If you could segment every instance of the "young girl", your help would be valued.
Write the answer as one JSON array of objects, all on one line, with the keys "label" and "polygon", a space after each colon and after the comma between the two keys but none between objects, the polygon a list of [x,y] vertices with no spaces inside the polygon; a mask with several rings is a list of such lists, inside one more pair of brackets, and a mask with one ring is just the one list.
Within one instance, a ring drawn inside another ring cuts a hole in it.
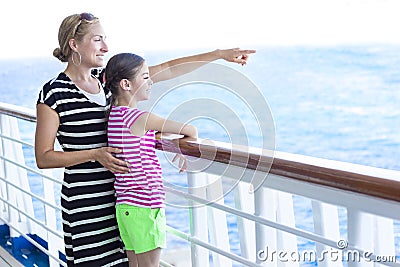
[{"label": "young girl", "polygon": [[[166,132],[186,135],[197,138],[197,130],[194,126],[162,118],[154,114],[137,109],[138,102],[148,99],[153,82],[150,78],[148,67],[142,57],[129,53],[122,53],[112,57],[107,64],[105,74],[106,86],[112,93],[112,100],[107,128],[109,146],[121,149],[122,153],[116,156],[124,160],[129,164],[130,172],[126,174],[120,173],[115,173],[116,179],[114,184],[117,198],[116,205],[117,220],[121,236],[126,248],[131,266],[159,266],[161,249],[166,245],[165,220],[165,193],[163,189],[162,170],[155,152],[155,131]],[[182,160],[179,165],[184,168]]]}]

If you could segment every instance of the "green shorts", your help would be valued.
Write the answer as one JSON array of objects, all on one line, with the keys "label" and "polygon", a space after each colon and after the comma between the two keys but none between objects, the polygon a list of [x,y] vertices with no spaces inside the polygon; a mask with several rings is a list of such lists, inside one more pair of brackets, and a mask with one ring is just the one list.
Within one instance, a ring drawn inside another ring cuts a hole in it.
[{"label": "green shorts", "polygon": [[125,204],[118,204],[116,207],[116,216],[121,237],[124,243],[126,250],[131,250],[135,251],[135,255],[153,250],[157,248],[166,248],[166,225],[165,208],[159,208],[155,209],[138,207]]}]

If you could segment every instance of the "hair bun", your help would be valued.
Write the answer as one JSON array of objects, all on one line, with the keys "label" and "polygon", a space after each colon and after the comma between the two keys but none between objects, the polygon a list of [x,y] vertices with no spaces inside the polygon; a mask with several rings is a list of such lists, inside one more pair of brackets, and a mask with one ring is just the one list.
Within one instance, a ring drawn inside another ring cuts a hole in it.
[{"label": "hair bun", "polygon": [[67,62],[67,58],[63,54],[60,48],[58,47],[56,48],[55,48],[53,52],[53,56],[57,58],[58,59],[63,62]]}]

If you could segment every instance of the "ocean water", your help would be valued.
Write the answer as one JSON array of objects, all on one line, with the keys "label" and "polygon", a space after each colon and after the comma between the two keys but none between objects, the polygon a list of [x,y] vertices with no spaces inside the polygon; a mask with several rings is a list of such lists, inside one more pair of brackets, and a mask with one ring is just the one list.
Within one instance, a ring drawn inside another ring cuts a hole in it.
[{"label": "ocean water", "polygon": [[[220,62],[247,77],[257,87],[264,97],[273,119],[275,150],[395,170],[400,170],[400,107],[400,47],[392,46],[362,45],[364,46],[306,47],[258,47],[256,54],[251,56],[248,64],[244,67]],[[0,101],[34,109],[38,93],[43,83],[53,77],[65,67],[52,58],[31,58],[29,59],[0,60]],[[193,99],[206,99],[221,104],[237,118],[249,134],[247,142],[256,147],[262,140],[257,129],[257,118],[252,117],[243,103],[243,99],[234,95],[228,89],[204,84],[189,84],[169,91],[153,109],[161,115],[167,115],[174,111],[179,111],[184,102],[194,103]],[[208,106],[209,114],[219,114],[210,118],[200,117],[192,121],[199,128],[199,137],[226,142],[236,140],[235,131],[229,128],[232,124],[232,118],[222,113],[218,106]],[[299,197],[294,197],[296,225],[301,228],[312,231],[313,227],[310,201]],[[189,234],[188,213],[182,209],[170,206],[167,211],[167,223]],[[143,54],[150,65],[180,56],[191,54],[194,51],[168,51],[158,52],[150,51]],[[186,174],[181,174],[160,155],[163,162],[165,178],[169,181],[185,187]],[[240,253],[236,229],[236,217],[228,216],[229,230],[232,252]],[[33,140],[34,129],[27,124],[21,123],[22,137],[27,140]],[[168,244],[169,250],[189,246],[186,242],[172,237]],[[31,176],[30,184],[33,191],[43,194],[41,181]],[[340,209],[341,231],[345,236],[345,211]],[[305,249],[314,246],[309,242],[300,239],[300,248]],[[26,150],[28,164],[35,165],[32,153]],[[35,213],[41,216],[42,205],[36,202]],[[233,203],[233,196],[228,194],[225,201],[229,205]],[[397,233],[396,240],[400,244],[400,237]],[[396,233],[400,228],[396,223]],[[398,247],[395,255],[400,255]]]}]

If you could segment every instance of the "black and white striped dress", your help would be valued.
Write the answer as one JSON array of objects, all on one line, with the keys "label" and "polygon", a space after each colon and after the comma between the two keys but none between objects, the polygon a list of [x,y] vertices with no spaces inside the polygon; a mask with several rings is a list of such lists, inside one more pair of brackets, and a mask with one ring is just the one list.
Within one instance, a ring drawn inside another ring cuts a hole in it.
[{"label": "black and white striped dress", "polygon": [[[115,210],[114,175],[98,162],[88,162],[65,168],[61,193],[61,200],[65,249],[68,266],[98,267],[103,266],[128,266],[128,262],[119,233],[115,216]],[[60,73],[58,77],[45,84],[39,95],[38,103],[45,103],[59,114],[60,124],[57,134],[57,138],[64,151],[75,151],[103,147],[107,145],[105,112],[109,105],[110,92],[105,90],[107,105],[103,106],[89,100],[64,73]]]}]

